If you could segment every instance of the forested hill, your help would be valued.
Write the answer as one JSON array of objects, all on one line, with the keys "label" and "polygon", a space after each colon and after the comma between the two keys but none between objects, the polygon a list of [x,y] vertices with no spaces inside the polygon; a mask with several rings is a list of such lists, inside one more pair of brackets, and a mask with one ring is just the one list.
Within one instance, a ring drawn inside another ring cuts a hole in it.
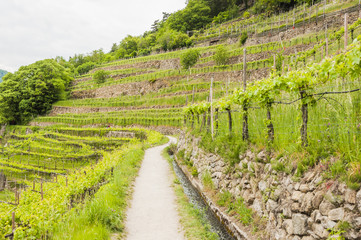
[{"label": "forested hill", "polygon": [[2,82],[2,77],[7,74],[7,71],[3,70],[0,69],[0,82]]}]

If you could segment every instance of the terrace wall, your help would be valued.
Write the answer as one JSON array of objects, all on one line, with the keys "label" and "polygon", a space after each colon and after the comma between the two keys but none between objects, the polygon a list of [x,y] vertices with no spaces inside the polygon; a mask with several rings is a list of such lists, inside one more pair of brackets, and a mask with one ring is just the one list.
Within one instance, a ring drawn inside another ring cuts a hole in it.
[{"label": "terrace wall", "polygon": [[[273,170],[265,152],[256,153],[249,151],[239,156],[240,162],[231,170],[222,158],[215,154],[205,152],[198,146],[200,139],[189,135],[181,135],[178,144],[177,151],[185,150],[185,156],[189,157],[198,171],[198,179],[202,179],[202,174],[208,171],[211,175],[217,191],[229,191],[236,198],[242,197],[247,206],[253,209],[255,213],[266,220],[266,226],[262,233],[262,239],[288,239],[297,240],[328,239],[331,229],[335,229],[336,225],[341,222],[350,227],[343,235],[348,239],[361,239],[361,190],[357,192],[349,188],[343,183],[336,180],[326,180],[322,177],[326,167],[320,164],[307,172],[297,181],[291,175]],[[235,222],[241,230],[246,228],[239,223]]]}]

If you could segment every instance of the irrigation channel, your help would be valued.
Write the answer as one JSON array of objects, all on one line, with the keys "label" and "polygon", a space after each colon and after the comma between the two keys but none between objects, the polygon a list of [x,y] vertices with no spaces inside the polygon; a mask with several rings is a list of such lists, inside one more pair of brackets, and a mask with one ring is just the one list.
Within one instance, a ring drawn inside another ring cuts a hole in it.
[{"label": "irrigation channel", "polygon": [[177,177],[181,183],[185,193],[189,199],[189,200],[195,207],[199,209],[203,216],[206,221],[210,224],[212,232],[218,233],[219,239],[224,240],[234,240],[235,238],[230,235],[230,234],[214,213],[210,209],[198,191],[193,186],[189,180],[185,175],[176,162],[173,159],[173,167]]}]

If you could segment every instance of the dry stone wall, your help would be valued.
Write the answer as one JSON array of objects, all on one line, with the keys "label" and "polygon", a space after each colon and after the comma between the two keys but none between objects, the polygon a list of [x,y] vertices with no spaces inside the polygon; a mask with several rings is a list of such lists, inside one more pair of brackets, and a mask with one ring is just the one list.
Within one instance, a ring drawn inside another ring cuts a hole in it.
[{"label": "dry stone wall", "polygon": [[200,180],[205,172],[210,172],[214,184],[218,191],[230,191],[234,197],[242,197],[247,205],[257,214],[267,220],[264,239],[306,240],[319,239],[326,239],[330,236],[330,230],[334,229],[341,224],[349,228],[343,235],[347,239],[361,239],[361,190],[357,192],[348,188],[345,184],[335,180],[325,180],[322,175],[324,170],[321,165],[314,168],[305,173],[303,177],[296,181],[292,175],[273,170],[265,152],[256,153],[249,151],[239,156],[241,162],[231,169],[220,156],[206,152],[199,147],[200,139],[189,135],[182,135],[179,140],[177,151],[185,150],[185,155],[189,157],[198,171]]}]

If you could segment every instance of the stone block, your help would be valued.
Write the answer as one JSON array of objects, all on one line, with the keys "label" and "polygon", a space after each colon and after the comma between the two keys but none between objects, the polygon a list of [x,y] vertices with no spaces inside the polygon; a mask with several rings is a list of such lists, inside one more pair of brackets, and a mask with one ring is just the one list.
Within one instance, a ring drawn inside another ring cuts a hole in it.
[{"label": "stone block", "polygon": [[292,218],[293,232],[296,235],[306,235],[307,233],[307,221],[308,217],[306,215],[297,213],[298,214],[293,214]]},{"label": "stone block", "polygon": [[344,216],[345,213],[343,208],[335,208],[337,209],[333,209],[328,212],[328,216],[330,220],[337,221],[343,220]]}]

